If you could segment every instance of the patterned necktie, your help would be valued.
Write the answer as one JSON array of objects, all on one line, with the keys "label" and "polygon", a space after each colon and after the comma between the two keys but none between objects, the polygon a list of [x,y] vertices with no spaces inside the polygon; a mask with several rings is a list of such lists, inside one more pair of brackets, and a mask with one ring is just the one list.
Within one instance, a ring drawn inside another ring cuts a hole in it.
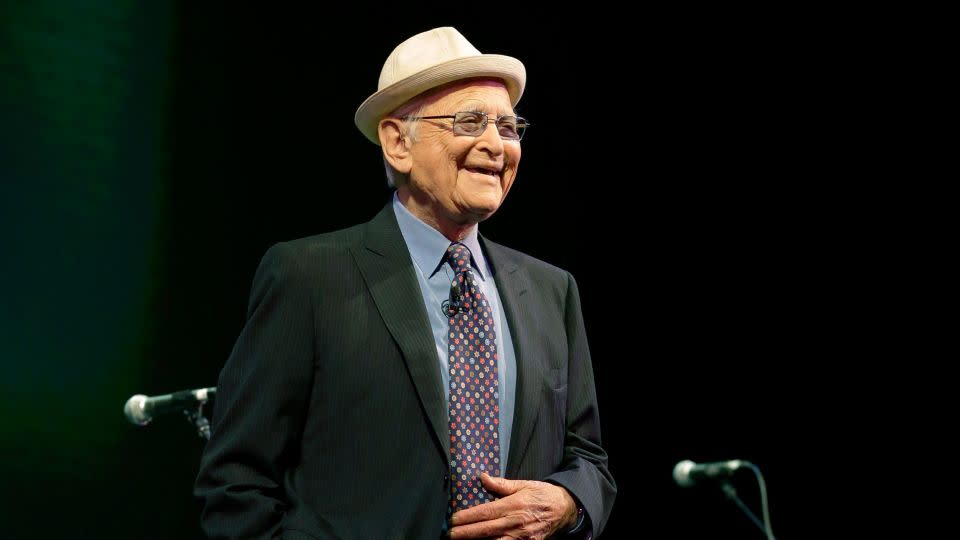
[{"label": "patterned necktie", "polygon": [[482,471],[496,477],[500,476],[499,408],[498,356],[492,308],[477,284],[470,264],[471,252],[465,245],[454,241],[447,249],[447,262],[454,271],[449,304],[445,303],[449,320],[448,344],[449,396],[448,409],[450,444],[449,464],[451,469],[450,513],[497,499],[483,488],[479,476]]}]

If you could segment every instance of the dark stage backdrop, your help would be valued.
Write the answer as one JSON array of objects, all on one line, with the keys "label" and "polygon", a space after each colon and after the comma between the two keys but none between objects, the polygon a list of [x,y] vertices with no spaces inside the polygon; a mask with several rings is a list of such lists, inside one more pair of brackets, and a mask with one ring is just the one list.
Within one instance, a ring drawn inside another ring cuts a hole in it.
[{"label": "dark stage backdrop", "polygon": [[[580,286],[598,386],[605,443],[621,490],[606,538],[761,538],[761,534],[714,488],[683,490],[669,476],[677,460],[752,459],[768,477],[774,530],[781,539],[816,537],[826,526],[813,497],[844,464],[837,431],[857,424],[857,407],[821,412],[840,384],[845,349],[831,346],[845,331],[846,299],[832,292],[848,279],[838,241],[823,243],[832,195],[818,168],[835,149],[806,138],[801,127],[818,83],[790,76],[802,55],[783,37],[784,19],[773,13],[760,28],[741,21],[740,14],[650,10],[630,16],[586,2],[563,11],[502,6],[486,10],[410,2],[336,10],[228,2],[41,1],[4,3],[0,11],[0,197],[0,463],[4,538],[199,538],[198,507],[190,495],[202,444],[185,420],[168,416],[143,429],[127,424],[120,411],[127,397],[213,385],[242,325],[251,278],[261,255],[274,242],[349,226],[372,217],[389,197],[378,150],[353,127],[353,111],[375,88],[382,61],[401,39],[435,26],[455,25],[482,51],[516,55],[528,68],[528,88],[518,110],[533,123],[524,142],[519,178],[503,208],[480,228],[486,236],[572,271]],[[735,479],[741,495],[759,513],[757,488],[748,473]]]}]

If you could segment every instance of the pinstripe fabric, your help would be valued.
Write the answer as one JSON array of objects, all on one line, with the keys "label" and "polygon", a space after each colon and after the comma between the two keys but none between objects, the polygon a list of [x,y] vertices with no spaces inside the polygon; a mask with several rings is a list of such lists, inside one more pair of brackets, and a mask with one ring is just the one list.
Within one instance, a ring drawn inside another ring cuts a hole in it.
[{"label": "pinstripe fabric", "polygon": [[[431,332],[408,253],[389,205],[369,223],[350,229],[274,245],[265,255],[254,279],[247,321],[221,373],[212,421],[212,436],[204,451],[194,493],[203,500],[202,525],[210,538],[437,539],[444,519],[449,481],[446,458],[447,415]],[[518,356],[517,402],[507,477],[553,481],[568,488],[584,506],[596,534],[603,528],[616,492],[600,442],[593,379],[575,284],[567,272],[484,240],[483,248],[492,267]]]}]

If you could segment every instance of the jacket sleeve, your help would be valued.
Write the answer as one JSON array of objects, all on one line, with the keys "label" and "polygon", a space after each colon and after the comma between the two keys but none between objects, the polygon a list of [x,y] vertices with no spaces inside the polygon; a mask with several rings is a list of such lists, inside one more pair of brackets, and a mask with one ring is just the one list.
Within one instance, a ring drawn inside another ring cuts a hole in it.
[{"label": "jacket sleeve", "polygon": [[202,502],[201,526],[208,536],[214,539],[243,538],[270,538],[279,534],[282,518],[288,505],[283,484],[284,474],[297,460],[305,413],[313,380],[313,307],[309,283],[284,244],[276,244],[264,255],[255,276],[245,325],[219,377],[209,440],[203,453],[194,493]]},{"label": "jacket sleeve", "polygon": [[566,431],[563,461],[559,470],[544,480],[566,487],[584,509],[586,526],[572,537],[587,538],[599,535],[607,522],[616,496],[616,485],[608,467],[608,457],[601,444],[600,425],[593,369],[581,312],[578,288],[575,279],[568,273],[568,285],[565,306],[565,322],[567,333],[569,390],[566,413]]}]

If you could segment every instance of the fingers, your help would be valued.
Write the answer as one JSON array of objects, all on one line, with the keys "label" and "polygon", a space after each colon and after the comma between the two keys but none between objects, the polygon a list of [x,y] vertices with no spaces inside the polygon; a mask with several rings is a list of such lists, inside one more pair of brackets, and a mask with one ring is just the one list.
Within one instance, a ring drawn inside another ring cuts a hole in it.
[{"label": "fingers", "polygon": [[480,478],[483,486],[489,491],[503,495],[501,499],[458,511],[451,516],[449,537],[454,539],[479,538],[490,539],[503,537],[544,538],[558,529],[568,515],[566,498],[573,505],[573,500],[564,489],[552,484],[535,481],[513,480],[489,476],[484,473]]},{"label": "fingers", "polygon": [[451,525],[458,525],[494,519],[506,514],[516,507],[516,501],[512,501],[506,498],[527,486],[530,482],[519,480],[511,480],[499,477],[493,477],[484,472],[480,477],[482,485],[489,491],[501,497],[500,499],[461,510],[453,514],[450,521]]},{"label": "fingers", "polygon": [[503,503],[504,499],[490,502],[458,511],[453,514],[450,519],[451,526],[461,525],[491,520],[498,518],[508,509],[507,503]]},{"label": "fingers", "polygon": [[504,516],[496,519],[455,526],[448,531],[449,538],[453,540],[483,538],[483,539],[494,538],[498,538],[510,531],[520,530],[524,526],[523,519],[519,516]]},{"label": "fingers", "polygon": [[480,476],[482,484],[487,490],[502,496],[510,495],[525,487],[527,481],[517,480],[511,480],[500,477],[494,477],[484,472]]}]

